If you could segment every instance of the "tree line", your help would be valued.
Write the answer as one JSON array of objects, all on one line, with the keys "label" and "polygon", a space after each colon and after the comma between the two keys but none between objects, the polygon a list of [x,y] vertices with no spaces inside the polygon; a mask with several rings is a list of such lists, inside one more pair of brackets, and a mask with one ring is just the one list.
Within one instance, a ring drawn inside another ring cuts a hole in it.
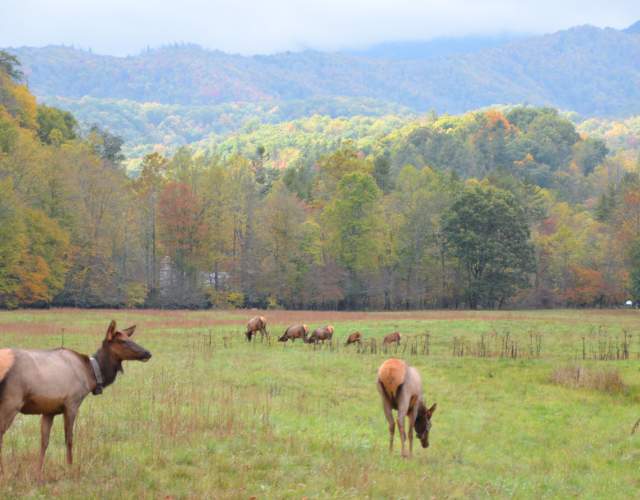
[{"label": "tree line", "polygon": [[72,114],[37,103],[23,83],[18,60],[0,51],[0,303],[2,307],[69,305],[81,307],[285,307],[289,308],[388,309],[451,307],[488,308],[514,306],[534,307],[616,305],[629,298],[640,299],[640,181],[637,158],[623,153],[612,154],[602,141],[577,134],[575,126],[552,109],[520,107],[430,118],[377,135],[366,144],[340,139],[329,152],[312,152],[283,169],[272,161],[274,146],[246,143],[243,150],[205,151],[182,148],[169,158],[157,153],[146,154],[138,170],[130,173],[123,167],[122,139],[96,126],[82,135]]}]

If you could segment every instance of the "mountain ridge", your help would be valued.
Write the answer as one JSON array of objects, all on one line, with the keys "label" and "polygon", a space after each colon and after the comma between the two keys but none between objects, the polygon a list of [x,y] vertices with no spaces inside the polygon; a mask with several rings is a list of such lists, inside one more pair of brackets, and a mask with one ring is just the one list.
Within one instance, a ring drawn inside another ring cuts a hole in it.
[{"label": "mountain ridge", "polygon": [[124,57],[98,55],[82,50],[59,46],[11,49],[22,61],[31,88],[37,96],[79,99],[85,96],[180,105],[209,105],[233,102],[277,102],[315,98],[363,97],[387,101],[421,112],[433,109],[440,113],[459,113],[495,104],[526,103],[574,110],[585,116],[628,116],[640,113],[640,38],[625,31],[584,25],[546,35],[525,38],[473,52],[416,60],[391,60],[317,51],[289,52],[271,55],[244,56],[209,50],[193,45],[168,46]]}]

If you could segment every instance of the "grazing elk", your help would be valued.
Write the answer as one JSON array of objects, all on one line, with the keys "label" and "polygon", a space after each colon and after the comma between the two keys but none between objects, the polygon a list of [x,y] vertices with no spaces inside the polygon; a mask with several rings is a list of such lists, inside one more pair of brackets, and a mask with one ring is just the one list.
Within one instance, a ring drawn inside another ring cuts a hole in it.
[{"label": "grazing elk", "polygon": [[290,326],[286,329],[284,333],[278,340],[281,342],[285,342],[291,338],[292,342],[296,339],[301,339],[306,342],[307,336],[309,331],[307,325],[301,324],[303,325],[294,325]]},{"label": "grazing elk", "polygon": [[250,342],[253,336],[260,332],[262,340],[265,336],[269,339],[269,334],[266,328],[267,324],[266,318],[263,316],[256,316],[248,321],[247,325],[246,336],[248,341]]},{"label": "grazing elk", "polygon": [[[377,386],[382,399],[385,416],[389,424],[390,441],[389,449],[392,453],[395,427],[392,410],[397,410],[397,423],[400,434],[402,446],[402,456],[407,457],[412,455],[413,435],[414,428],[423,448],[427,448],[429,444],[429,433],[431,426],[431,418],[436,409],[435,402],[428,410],[423,401],[421,376],[418,371],[413,367],[408,366],[406,362],[402,360],[391,358],[382,363],[378,371]],[[405,447],[406,434],[404,425],[405,417],[409,417],[409,453],[407,454]]]},{"label": "grazing elk", "polygon": [[327,325],[327,326],[315,329],[306,342],[311,343],[317,343],[320,341],[325,342],[325,340],[331,341],[334,331],[334,327],[331,325]]},{"label": "grazing elk", "polygon": [[395,332],[385,336],[383,340],[383,345],[388,345],[394,343],[396,343],[396,345],[399,345],[401,340],[401,335],[399,332]]},{"label": "grazing elk", "polygon": [[136,327],[132,326],[122,331],[117,331],[115,321],[111,321],[101,346],[92,357],[64,348],[49,350],[0,349],[0,474],[3,470],[1,456],[2,439],[17,413],[32,415],[42,415],[41,424],[41,444],[38,471],[39,476],[42,480],[44,468],[44,460],[54,416],[64,414],[64,424],[67,464],[72,465],[73,426],[80,405],[89,393],[100,394],[103,388],[113,383],[118,372],[122,372],[122,362],[126,360],[148,361],[151,357],[151,353],[130,339]]},{"label": "grazing elk", "polygon": [[357,343],[360,344],[362,340],[362,335],[361,333],[356,331],[348,336],[345,345],[346,346]]}]

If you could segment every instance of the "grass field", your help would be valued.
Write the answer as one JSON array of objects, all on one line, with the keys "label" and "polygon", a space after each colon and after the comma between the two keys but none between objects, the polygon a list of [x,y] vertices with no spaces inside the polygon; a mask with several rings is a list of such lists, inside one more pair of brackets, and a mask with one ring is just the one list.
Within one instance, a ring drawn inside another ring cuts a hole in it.
[{"label": "grass field", "polygon": [[[640,496],[640,432],[630,433],[640,414],[640,314],[636,311],[581,311],[350,313],[270,311],[266,313],[273,338],[289,323],[304,321],[312,328],[333,323],[338,340],[357,329],[370,339],[398,330],[406,337],[400,350],[345,348],[342,343],[320,349],[300,343],[247,343],[242,336],[243,325],[256,311],[201,312],[52,310],[0,312],[0,347],[46,348],[67,347],[90,354],[98,347],[110,319],[115,318],[121,327],[138,324],[135,339],[154,354],[150,363],[127,363],[124,374],[98,398],[90,395],[82,405],[76,427],[74,467],[64,465],[62,418],[56,417],[47,459],[45,484],[37,484],[34,472],[39,446],[39,417],[19,415],[5,437],[3,453],[6,473],[0,484],[1,497],[138,498],[383,498],[532,497],[631,498]],[[426,403],[438,402],[427,451],[415,446],[412,460],[400,458],[398,433],[394,453],[388,454],[388,431],[375,385],[376,369],[384,358],[400,356],[422,371]],[[557,368],[579,365],[596,370],[617,370],[626,387],[619,392],[552,384],[551,375]],[[597,360],[593,357],[629,357],[622,360]],[[633,337],[622,346],[625,331]],[[429,333],[428,355],[424,342]]]}]

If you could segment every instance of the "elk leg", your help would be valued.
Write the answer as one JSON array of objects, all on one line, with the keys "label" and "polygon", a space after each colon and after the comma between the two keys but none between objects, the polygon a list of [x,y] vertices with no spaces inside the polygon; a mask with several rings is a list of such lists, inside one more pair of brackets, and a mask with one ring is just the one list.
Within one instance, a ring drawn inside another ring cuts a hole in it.
[{"label": "elk leg", "polygon": [[384,406],[385,415],[387,419],[389,426],[390,439],[389,440],[389,452],[391,453],[393,450],[393,444],[395,429],[395,423],[392,412],[391,407],[386,402]]},{"label": "elk leg", "polygon": [[39,463],[39,477],[41,481],[44,476],[44,463],[46,451],[48,446],[49,442],[50,433],[54,417],[54,415],[49,415],[43,414],[41,420],[41,443]]},{"label": "elk leg", "polygon": [[406,411],[398,409],[397,423],[401,440],[401,453],[404,458],[408,457],[405,446],[406,440],[406,435],[404,423],[405,423]]},{"label": "elk leg", "polygon": [[415,408],[413,411],[409,413],[408,418],[409,416],[409,428],[408,432],[409,442],[409,457],[413,456],[412,455],[413,444],[414,432],[414,428],[416,417],[416,413]]},{"label": "elk leg", "polygon": [[3,437],[5,433],[11,425],[15,417],[18,412],[17,408],[14,407],[10,409],[0,409],[0,475],[4,475],[4,468],[2,458],[2,449]]},{"label": "elk leg", "polygon": [[73,429],[75,420],[77,413],[77,408],[66,408],[64,414],[64,427],[65,433],[66,455],[67,464],[72,466],[73,460],[72,448],[73,446]]}]

